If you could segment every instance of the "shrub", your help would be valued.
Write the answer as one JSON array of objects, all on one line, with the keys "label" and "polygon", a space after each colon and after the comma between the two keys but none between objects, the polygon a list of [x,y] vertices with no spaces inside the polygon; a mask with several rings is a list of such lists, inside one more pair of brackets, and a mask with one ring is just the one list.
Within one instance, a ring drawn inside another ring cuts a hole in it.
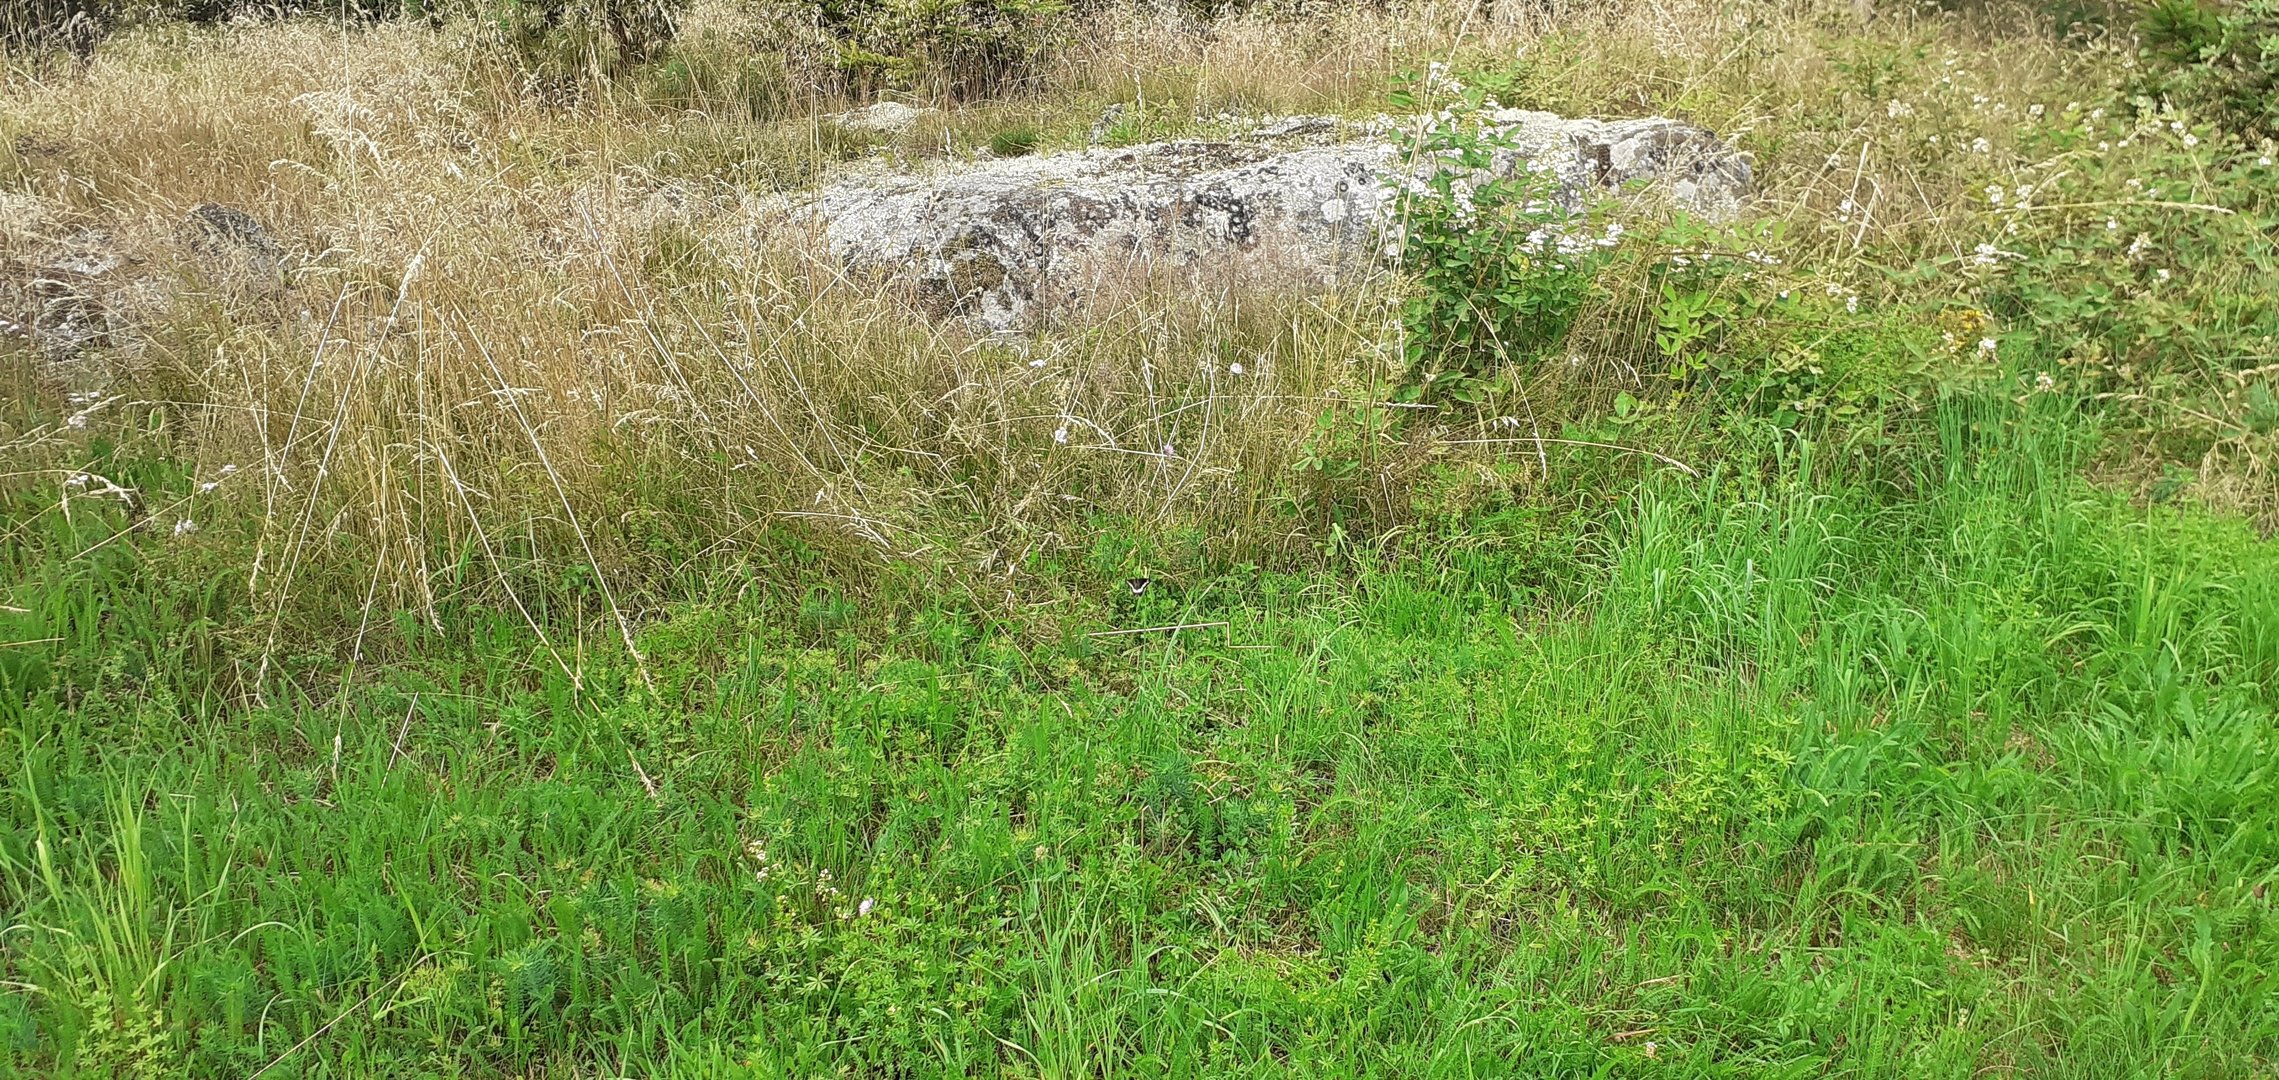
[{"label": "shrub", "polygon": [[1620,227],[1592,237],[1590,214],[1565,203],[1555,175],[1532,168],[1488,115],[1498,108],[1493,91],[1506,80],[1479,78],[1466,85],[1436,68],[1422,79],[1411,73],[1392,103],[1405,109],[1453,98],[1421,134],[1405,137],[1406,158],[1412,163],[1399,195],[1399,256],[1413,286],[1404,309],[1407,399],[1442,398],[1477,404],[1508,386],[1512,367],[1536,361],[1562,344]]},{"label": "shrub", "polygon": [[1005,91],[1029,78],[1039,57],[1062,30],[1067,9],[1061,0],[801,0],[818,26],[836,45],[835,67],[850,94],[865,98],[887,89],[923,91],[961,100],[984,97]]},{"label": "shrub", "polygon": [[2265,136],[2279,136],[2279,0],[2250,0],[2219,6],[2200,0],[2156,0],[2146,8],[2139,22],[2146,76],[2142,90],[2146,95],[2190,108],[2225,126]]},{"label": "shrub", "polygon": [[171,20],[211,25],[246,12],[283,16],[329,17],[358,23],[414,17],[438,23],[452,19],[469,19],[487,28],[525,68],[544,70],[579,66],[621,71],[654,59],[675,36],[674,14],[685,0],[8,0],[0,5],[0,46],[11,52],[44,52],[64,47],[84,58],[114,27]]},{"label": "shrub", "polygon": [[[2066,110],[2022,141],[2031,161],[1984,191],[1993,218],[1975,254],[1955,260],[1957,270],[1977,279],[1990,316],[2028,342],[2044,365],[2033,377],[2041,388],[2077,393],[2127,438],[2112,444],[2118,463],[2141,474],[2196,475],[2229,488],[2224,499],[2268,522],[2279,521],[2279,489],[2270,479],[2279,464],[2279,428],[2270,405],[2279,382],[2279,305],[2268,285],[2279,264],[2279,148],[2269,139],[2145,107],[2133,115],[2117,103]],[[2164,479],[2151,494],[2178,486]]]},{"label": "shrub", "polygon": [[520,65],[531,71],[565,74],[581,70],[600,70],[618,74],[655,58],[676,35],[674,16],[683,0],[403,0],[431,19],[471,17],[484,26]]},{"label": "shrub", "polygon": [[107,32],[111,23],[111,14],[99,0],[11,0],[0,8],[0,50],[10,54],[39,54],[63,48],[84,59]]}]

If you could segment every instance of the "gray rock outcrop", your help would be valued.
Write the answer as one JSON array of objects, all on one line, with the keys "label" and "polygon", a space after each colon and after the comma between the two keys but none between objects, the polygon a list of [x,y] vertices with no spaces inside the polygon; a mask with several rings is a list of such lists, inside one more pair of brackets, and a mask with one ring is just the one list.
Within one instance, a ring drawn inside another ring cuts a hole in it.
[{"label": "gray rock outcrop", "polygon": [[210,202],[195,206],[187,215],[188,243],[208,281],[236,295],[269,295],[283,287],[284,253],[270,233],[250,215],[234,207]]},{"label": "gray rock outcrop", "polygon": [[928,107],[915,107],[895,101],[878,101],[866,107],[854,109],[833,115],[830,120],[851,131],[896,135],[905,132],[923,118],[938,114],[938,110]]},{"label": "gray rock outcrop", "polygon": [[102,228],[65,224],[63,217],[37,198],[0,191],[0,336],[27,341],[50,362],[67,362],[96,349],[132,354],[143,345],[142,327],[173,304],[183,283],[172,267],[187,266],[206,287],[238,300],[272,296],[283,289],[287,258],[277,241],[257,220],[239,209],[215,203],[200,204],[187,214],[180,228],[183,251],[166,242],[131,244]]},{"label": "gray rock outcrop", "polygon": [[28,196],[0,192],[0,286],[0,336],[25,341],[51,362],[68,361],[89,348],[131,346],[137,342],[132,332],[140,316],[160,301],[159,290],[140,271],[137,259],[103,229],[67,226],[41,202]]},{"label": "gray rock outcrop", "polygon": [[[1229,141],[1183,141],[1025,157],[942,169],[930,174],[875,174],[845,179],[793,207],[792,218],[811,221],[833,256],[850,267],[909,277],[929,311],[971,319],[991,330],[1018,330],[1053,312],[1072,309],[1136,272],[1224,273],[1245,282],[1326,285],[1347,274],[1380,266],[1394,200],[1390,186],[1414,168],[1379,140],[1353,140],[1342,121],[1298,116]],[[1552,174],[1562,199],[1574,204],[1608,189],[1644,187],[1696,212],[1729,216],[1748,194],[1752,175],[1748,160],[1705,129],[1666,119],[1602,121],[1507,109],[1494,117],[1512,149],[1497,161],[1499,171],[1527,167]]]}]

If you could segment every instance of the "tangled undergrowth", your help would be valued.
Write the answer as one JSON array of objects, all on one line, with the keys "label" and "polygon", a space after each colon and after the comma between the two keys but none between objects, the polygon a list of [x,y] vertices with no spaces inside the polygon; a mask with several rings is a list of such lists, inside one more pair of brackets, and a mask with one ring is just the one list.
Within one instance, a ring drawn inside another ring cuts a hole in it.
[{"label": "tangled undergrowth", "polygon": [[[2009,35],[1953,18],[1897,18],[1866,31],[1819,11],[1660,15],[1611,8],[1592,32],[1514,21],[1435,31],[1436,20],[1351,12],[1312,24],[1238,18],[1203,36],[1126,19],[1065,50],[1028,94],[955,110],[895,137],[841,127],[814,91],[758,93],[731,8],[690,12],[672,51],[647,70],[588,84],[574,104],[539,94],[468,39],[406,25],[339,33],[300,23],[216,32],[165,30],[113,41],[82,77],[26,83],[1,116],[15,257],[96,232],[138,259],[189,266],[192,280],[120,356],[57,368],[26,368],[8,439],[26,465],[111,478],[139,456],[175,462],[154,529],[194,522],[201,545],[246,544],[307,570],[246,574],[255,607],[323,622],[369,594],[434,624],[444,593],[489,605],[586,577],[612,584],[632,608],[785,537],[859,576],[918,555],[950,576],[1022,581],[1028,564],[1065,561],[1103,530],[1137,530],[1165,549],[1134,557],[1159,571],[1309,563],[1337,536],[1404,536],[1425,507],[1534,498],[1554,469],[1628,476],[1655,459],[1570,446],[1613,443],[1705,467],[1808,433],[1871,472],[1920,448],[1923,411],[1942,393],[1988,385],[2006,348],[2034,370],[2008,393],[2066,393],[2137,437],[2112,442],[2097,469],[2141,498],[2195,498],[2271,522],[2271,306],[2254,285],[2270,268],[2270,148],[2249,133],[2126,93],[2137,60],[2124,41]],[[1493,263],[1534,230],[1412,230],[1411,273],[1323,297],[1243,296],[1198,309],[1172,291],[1142,297],[1082,332],[995,341],[927,322],[893,295],[752,240],[757,203],[850,157],[972,154],[1015,125],[1047,149],[1083,140],[1102,106],[1119,102],[1125,137],[1208,130],[1230,111],[1378,110],[1408,58],[1434,56],[1515,104],[1574,113],[1675,112],[1729,133],[1756,156],[1762,199],[1729,226],[1610,208],[1590,265],[1473,288],[1457,256]],[[248,290],[183,252],[182,214],[207,201],[243,209],[277,235],[291,268],[279,288]],[[1448,365],[1465,387],[1435,409],[1387,412],[1376,403]],[[289,589],[302,574],[371,576],[348,590]],[[1532,337],[1480,350],[1480,330]]]},{"label": "tangled undergrowth", "polygon": [[[2256,91],[2259,4],[2060,25],[2028,8],[1860,12],[1853,4],[1261,6],[988,5],[1005,39],[957,38],[960,4],[785,21],[782,6],[711,0],[670,10],[637,48],[566,14],[527,36],[452,8],[415,19],[120,20],[80,60],[16,57],[0,102],[0,733],[0,1061],[31,1074],[1290,1074],[2260,1074],[2273,1066],[2270,723],[2279,676],[2279,402],[2279,153]],[[1418,116],[1397,147],[1449,162],[1408,191],[1380,273],[1322,292],[1197,294],[1168,279],[1069,323],[996,338],[926,317],[900,290],[769,238],[776,201],[838,171],[1239,132],[1263,117]],[[1496,107],[1694,120],[1751,153],[1759,194],[1730,221],[1684,216],[1646,196],[1564,206],[1527,175],[1480,184]],[[941,108],[891,132],[847,112],[880,96]]]}]

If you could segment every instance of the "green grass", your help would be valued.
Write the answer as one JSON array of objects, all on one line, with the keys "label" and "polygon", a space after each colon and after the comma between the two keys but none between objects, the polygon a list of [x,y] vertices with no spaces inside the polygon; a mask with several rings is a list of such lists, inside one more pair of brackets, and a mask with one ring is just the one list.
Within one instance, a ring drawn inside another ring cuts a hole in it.
[{"label": "green grass", "polygon": [[[0,1074],[32,1077],[983,1076],[2265,1077],[2278,1075],[2279,545],[2272,388],[2273,149],[2233,120],[2141,105],[2139,60],[2090,38],[2057,43],[2000,10],[1858,18],[1834,0],[1703,22],[1615,4],[1601,28],[1440,19],[1431,8],[1170,30],[1131,14],[1002,99],[957,105],[900,136],[847,136],[767,12],[713,10],[665,57],[578,103],[543,94],[511,62],[410,26],[345,34],[309,23],[123,37],[84,72],[1,96],[0,180],[54,229],[109,228],[163,269],[184,207],[241,203],[316,256],[278,297],[176,294],[140,353],[54,367],[0,344]],[[1761,198],[1731,227],[1645,215],[1571,297],[1520,281],[1489,300],[1559,312],[1555,331],[1431,411],[1377,405],[1454,344],[1399,303],[1478,307],[1483,277],[1428,272],[1498,246],[1472,221],[1398,275],[1323,297],[1165,290],[1017,341],[971,335],[689,204],[805,186],[840,162],[1086,146],[1101,103],[1128,103],[1106,144],[1225,132],[1240,113],[1376,112],[1384,78],[1446,52],[1532,108],[1699,119],[1757,154]]]},{"label": "green grass", "polygon": [[15,607],[10,646],[0,710],[0,1058],[24,1075],[502,1075],[2255,1076],[2279,1059],[2279,933],[2267,894],[2279,856],[2272,705],[2279,700],[2279,553],[2235,523],[2117,501],[2074,478],[2090,443],[2065,400],[1950,399],[1924,452],[1871,486],[1818,467],[1807,444],[1766,475],[1652,480],[1594,510],[1507,509],[1404,564],[1301,577],[1241,573],[1147,590],[1092,628],[1224,622],[1177,635],[1029,635],[941,603],[878,613],[718,586],[644,621],[653,692],[592,632],[575,685],[513,613],[477,617],[351,679],[278,681],[263,704],[223,707],[196,585],[153,586],[140,537],[74,562],[65,548],[107,528],[90,514],[14,545]]}]

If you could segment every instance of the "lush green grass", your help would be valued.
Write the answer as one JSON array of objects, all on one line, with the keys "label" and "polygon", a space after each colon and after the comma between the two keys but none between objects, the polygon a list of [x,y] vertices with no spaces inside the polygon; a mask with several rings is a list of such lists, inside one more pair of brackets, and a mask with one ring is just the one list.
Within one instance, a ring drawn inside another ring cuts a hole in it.
[{"label": "lush green grass", "polygon": [[[132,308],[139,343],[55,366],[0,343],[0,1073],[31,1076],[2275,1076],[2279,550],[2251,530],[2279,526],[2277,152],[2230,92],[2233,60],[2048,33],[2004,4],[1859,18],[1850,2],[1751,3],[1688,19],[1659,4],[1583,5],[1550,26],[1452,1],[1171,26],[1154,4],[1101,14],[1000,99],[958,104],[898,135],[848,132],[771,5],[703,4],[664,57],[580,92],[451,27],[287,24],[121,36],[79,71],[9,73],[0,108],[0,268],[49,305],[48,250],[85,229],[116,237],[170,302]],[[1727,227],[1610,204],[1630,232],[1587,269],[1521,274],[1470,193],[1392,274],[1322,296],[1154,288],[1016,343],[917,316],[901,296],[755,234],[752,203],[857,157],[948,158],[1076,146],[1148,141],[1293,113],[1375,114],[1391,76],[1435,62],[1503,101],[1578,115],[1688,117],[1756,154],[1759,196]],[[246,208],[295,256],[281,293],[206,281],[178,223],[204,201]]]},{"label": "lush green grass", "polygon": [[1185,633],[1038,641],[939,604],[902,617],[719,588],[647,623],[652,692],[593,636],[577,687],[511,612],[427,638],[418,655],[246,709],[202,695],[200,588],[150,582],[141,538],[65,558],[108,527],[88,514],[15,544],[14,620],[9,647],[0,776],[0,1059],[29,1075],[381,1075],[1711,1075],[2265,1075],[2279,1058],[2279,934],[2267,895],[2279,858],[2272,705],[2279,700],[2279,554],[2235,524],[2126,505],[2075,480],[2083,443],[2063,399],[1950,401],[1927,451],[1875,486],[1829,478],[1803,444],[1766,479],[1653,480],[1604,511],[1504,510],[1417,560],[1306,580],[1251,574],[1154,588],[1116,612],[1113,626],[1225,622]]}]

